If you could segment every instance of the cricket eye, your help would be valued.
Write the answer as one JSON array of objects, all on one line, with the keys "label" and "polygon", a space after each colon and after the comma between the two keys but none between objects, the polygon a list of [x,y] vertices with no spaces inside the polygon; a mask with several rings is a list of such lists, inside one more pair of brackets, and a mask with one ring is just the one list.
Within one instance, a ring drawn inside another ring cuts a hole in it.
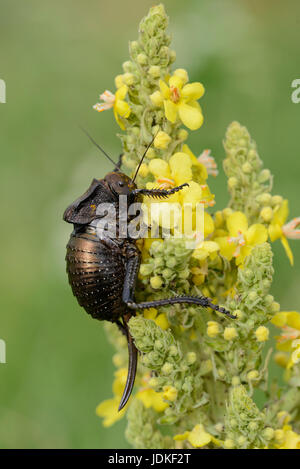
[{"label": "cricket eye", "polygon": [[120,187],[123,187],[124,185],[124,183],[120,181],[119,184]]}]

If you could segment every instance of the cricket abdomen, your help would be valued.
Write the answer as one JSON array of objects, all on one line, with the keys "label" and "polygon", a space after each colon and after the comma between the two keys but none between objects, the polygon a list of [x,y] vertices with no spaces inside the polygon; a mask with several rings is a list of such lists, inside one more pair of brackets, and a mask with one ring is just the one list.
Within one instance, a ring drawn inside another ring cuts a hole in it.
[{"label": "cricket abdomen", "polygon": [[125,313],[126,308],[122,300],[122,292],[125,274],[125,268],[120,249],[113,250],[106,245],[104,241],[100,240],[93,234],[84,232],[71,235],[67,248],[66,258],[69,281],[74,295],[77,299],[79,304],[94,318],[114,322]]}]

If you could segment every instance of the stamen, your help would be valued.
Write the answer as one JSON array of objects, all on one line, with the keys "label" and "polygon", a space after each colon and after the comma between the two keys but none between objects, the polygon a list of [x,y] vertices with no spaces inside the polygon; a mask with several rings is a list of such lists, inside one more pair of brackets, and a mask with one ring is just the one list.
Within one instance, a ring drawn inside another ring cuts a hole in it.
[{"label": "stamen", "polygon": [[287,238],[292,239],[300,239],[300,229],[296,229],[300,224],[300,217],[296,217],[298,218],[295,218],[288,223],[283,226],[282,229],[283,233]]},{"label": "stamen", "polygon": [[179,103],[178,102],[180,99],[180,93],[178,88],[174,86],[171,86],[170,89],[170,96],[171,100],[175,103]]},{"label": "stamen", "polygon": [[208,173],[209,174],[215,177],[218,175],[218,171],[216,161],[215,163],[214,157],[210,155],[210,151],[212,150],[207,149],[202,152],[202,154],[198,157],[198,161],[203,164],[206,168]]}]

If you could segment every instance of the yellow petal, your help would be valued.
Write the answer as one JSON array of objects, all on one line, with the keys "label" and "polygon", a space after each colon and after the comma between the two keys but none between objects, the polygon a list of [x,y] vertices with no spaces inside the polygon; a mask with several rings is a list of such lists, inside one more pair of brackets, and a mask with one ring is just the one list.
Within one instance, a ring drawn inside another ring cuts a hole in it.
[{"label": "yellow petal", "polygon": [[271,320],[271,323],[280,328],[287,324],[287,312],[278,312],[280,313],[276,313]]},{"label": "yellow petal", "polygon": [[171,170],[172,177],[175,181],[177,185],[187,182],[191,181],[192,177],[191,162],[189,156],[185,153],[181,152],[177,152],[171,157],[169,161],[169,165]]},{"label": "yellow petal", "polygon": [[187,83],[189,78],[188,79],[188,74],[186,70],[184,69],[176,69],[173,75],[178,76],[181,80],[183,84]]},{"label": "yellow petal", "polygon": [[288,352],[292,351],[292,340],[288,340],[284,342],[277,342],[276,347],[277,350],[284,352]]},{"label": "yellow petal", "polygon": [[230,236],[235,237],[237,236],[239,231],[242,233],[246,232],[248,228],[248,222],[245,214],[241,212],[237,211],[228,216],[227,221],[226,219],[227,226]]},{"label": "yellow petal", "polygon": [[284,433],[284,444],[279,448],[284,449],[300,449],[300,435],[293,431],[290,426],[285,426],[283,427]]},{"label": "yellow petal", "polygon": [[143,402],[143,405],[147,408],[153,407],[157,412],[161,412],[165,410],[168,406],[168,404],[163,400],[162,393],[158,393],[153,390],[154,389],[149,388],[148,389],[144,389],[138,392],[136,396],[137,398]]},{"label": "yellow petal", "polygon": [[145,309],[143,313],[145,318],[147,319],[151,319],[154,320],[156,318],[157,314],[157,310],[154,308],[147,308],[149,309]]},{"label": "yellow petal", "polygon": [[289,259],[292,266],[294,265],[294,261],[293,254],[289,245],[287,238],[284,236],[283,236],[279,239],[281,239],[281,242],[284,248],[288,258]]},{"label": "yellow petal", "polygon": [[159,83],[160,89],[162,94],[165,99],[168,99],[170,96],[170,92],[169,88],[166,83],[162,80],[160,80]]},{"label": "yellow petal", "polygon": [[119,399],[117,398],[113,398],[115,399],[111,399],[104,401],[97,406],[96,410],[96,414],[100,417],[104,419],[103,421],[103,425],[104,427],[108,427],[112,425],[123,417],[127,407],[123,408],[119,413],[118,409],[119,403]]},{"label": "yellow petal", "polygon": [[161,313],[156,317],[155,322],[161,329],[166,330],[170,328],[170,325],[168,321],[167,317],[165,313]]},{"label": "yellow petal", "polygon": [[[194,209],[198,203],[202,200],[202,191],[201,186],[197,183],[193,181],[189,181],[189,187],[184,188],[184,189],[181,194],[182,205],[183,204],[191,204]],[[178,177],[177,175],[177,180],[179,180]]]},{"label": "yellow petal", "polygon": [[186,153],[190,156],[193,166],[196,166],[199,171],[200,175],[200,177],[203,181],[204,182],[208,177],[207,170],[205,166],[201,163],[199,162],[197,158],[190,149],[187,144],[184,144],[182,148],[182,151]]},{"label": "yellow petal", "polygon": [[273,221],[276,224],[280,224],[278,225],[283,226],[288,218],[289,212],[288,200],[286,198],[282,203],[282,205],[276,210],[275,211]]},{"label": "yellow petal", "polygon": [[188,440],[191,444],[194,447],[199,448],[197,447],[202,447],[210,443],[212,439],[212,438],[210,434],[206,432],[202,424],[200,424],[195,426],[191,432],[189,433]]},{"label": "yellow petal", "polygon": [[187,439],[189,435],[190,432],[187,431],[182,434],[178,434],[173,437],[174,440],[177,441],[182,441]]},{"label": "yellow petal", "polygon": [[253,248],[253,247],[249,245],[247,246],[243,246],[240,251],[240,253],[236,258],[236,265],[241,266],[242,266],[246,257],[250,255],[251,251]]},{"label": "yellow petal", "polygon": [[217,252],[220,248],[218,244],[216,242],[210,241],[204,241],[200,243],[199,243],[196,248],[192,255],[192,257],[193,257],[199,260],[203,260],[209,256],[213,253]]},{"label": "yellow petal", "polygon": [[236,247],[234,243],[228,243],[228,238],[226,237],[218,237],[213,240],[219,245],[220,249],[220,254],[227,259],[230,260],[233,258],[233,255],[236,249]]},{"label": "yellow petal", "polygon": [[128,87],[126,85],[123,85],[116,91],[115,95],[116,101],[119,100],[124,100],[128,91]]},{"label": "yellow petal", "polygon": [[131,110],[129,105],[126,101],[120,100],[116,100],[114,107],[115,110],[116,108],[116,111],[121,117],[126,118],[130,116]]},{"label": "yellow petal", "polygon": [[202,114],[200,110],[188,104],[183,103],[179,103],[178,108],[179,116],[183,124],[191,130],[196,130],[202,126],[204,119]]},{"label": "yellow petal", "polygon": [[152,174],[157,178],[161,177],[170,178],[171,176],[170,169],[168,163],[162,159],[159,158],[155,158],[150,161],[149,165],[149,169]]},{"label": "yellow petal", "polygon": [[291,312],[282,313],[287,315],[287,325],[292,328],[300,331],[300,313],[295,311],[289,311]]},{"label": "yellow petal", "polygon": [[197,220],[197,224],[199,228],[200,233],[202,234],[204,239],[214,232],[214,222],[210,214],[205,211],[204,210],[203,217],[204,218],[200,217]]},{"label": "yellow petal", "polygon": [[266,229],[264,225],[260,224],[253,224],[246,232],[245,234],[246,240],[249,245],[254,246],[258,244],[261,244],[267,241],[268,235],[267,229]]},{"label": "yellow petal", "polygon": [[195,101],[201,98],[205,92],[204,88],[202,84],[198,82],[194,82],[196,83],[191,83],[184,86],[181,92],[182,96],[183,97],[187,99],[189,101]]},{"label": "yellow petal", "polygon": [[125,130],[125,126],[121,119],[120,118],[118,112],[117,114],[116,106],[114,106],[113,111],[115,119],[118,124],[122,130]]},{"label": "yellow petal", "polygon": [[165,116],[170,122],[175,123],[177,118],[177,111],[178,109],[176,104],[169,100],[165,100],[164,103]]},{"label": "yellow petal", "polygon": [[272,222],[269,226],[268,231],[270,238],[271,241],[273,242],[280,238],[281,237],[283,233],[282,232],[281,226],[279,224]]},{"label": "yellow petal", "polygon": [[181,89],[183,85],[183,81],[181,77],[178,75],[173,75],[169,80],[169,86],[172,87],[178,88],[179,90]]}]

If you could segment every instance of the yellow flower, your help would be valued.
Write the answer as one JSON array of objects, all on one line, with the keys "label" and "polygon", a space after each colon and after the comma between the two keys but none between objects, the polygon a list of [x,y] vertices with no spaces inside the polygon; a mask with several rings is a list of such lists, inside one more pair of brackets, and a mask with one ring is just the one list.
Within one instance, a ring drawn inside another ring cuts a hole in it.
[{"label": "yellow flower", "polygon": [[130,106],[125,100],[128,91],[128,87],[126,85],[122,85],[116,91],[115,95],[107,90],[102,94],[100,95],[100,99],[104,102],[100,103],[96,103],[93,107],[96,111],[101,112],[113,108],[114,115],[117,122],[123,131],[125,130],[125,126],[122,120],[128,118],[131,112]]},{"label": "yellow flower", "polygon": [[300,435],[293,431],[291,426],[287,425],[284,425],[282,429],[283,430],[275,430],[275,438],[278,442],[278,444],[274,446],[278,449],[300,449]]},{"label": "yellow flower", "polygon": [[172,178],[174,179],[176,186],[192,180],[192,163],[189,155],[183,152],[177,152],[170,157],[169,164],[171,170]]},{"label": "yellow flower", "polygon": [[220,254],[224,257],[230,260],[234,257],[236,258],[236,264],[239,265],[243,264],[244,260],[248,256],[255,245],[261,244],[267,241],[268,235],[266,228],[261,224],[254,224],[248,227],[248,222],[246,216],[241,212],[234,212],[226,218],[227,229],[229,233],[229,237],[218,237],[214,239],[220,245]]},{"label": "yellow flower", "polygon": [[196,157],[187,144],[182,145],[182,151],[190,156],[190,157],[192,164],[192,169],[195,174],[197,178],[197,181],[201,183],[202,184],[204,184],[208,177],[208,171],[204,163],[202,162]]},{"label": "yellow flower", "polygon": [[163,393],[160,393],[156,392],[151,388],[144,388],[137,392],[136,397],[140,400],[141,400],[145,408],[152,408],[157,412],[162,412],[168,407],[168,403],[163,400]]},{"label": "yellow flower", "polygon": [[149,169],[150,171],[156,178],[161,177],[170,178],[171,176],[170,169],[168,163],[162,159],[158,158],[155,158],[150,161],[149,165]]},{"label": "yellow flower", "polygon": [[178,116],[184,125],[190,129],[193,130],[200,128],[203,123],[203,116],[201,108],[197,101],[199,99],[204,95],[204,88],[202,84],[198,82],[189,84],[185,84],[187,77],[184,73],[184,69],[179,72],[178,69],[169,79],[167,85],[164,81],[160,80],[160,92],[157,91],[150,96],[151,99],[154,104],[160,106],[163,102],[166,117],[170,122],[175,123],[178,117]]},{"label": "yellow flower", "polygon": [[[293,311],[288,312],[280,312],[274,315],[271,321],[274,325],[282,329],[282,332],[280,336],[276,338],[277,342],[276,348],[281,352],[287,352],[290,354],[290,358],[286,362],[286,368],[289,369],[293,367],[296,364],[300,362],[300,313]],[[284,364],[284,360],[281,358],[280,362]]]},{"label": "yellow flower", "polygon": [[283,246],[288,257],[292,266],[294,262],[293,255],[288,242],[288,239],[300,239],[300,229],[296,229],[300,224],[300,217],[295,218],[286,224],[289,213],[288,200],[284,200],[281,205],[277,207],[274,211],[274,215],[272,220],[269,226],[269,235],[272,242],[278,239],[280,239]]},{"label": "yellow flower", "polygon": [[166,400],[170,400],[168,401],[174,402],[177,398],[178,392],[176,388],[172,386],[164,386],[163,389],[163,398]]},{"label": "yellow flower", "polygon": [[201,261],[207,259],[205,258],[209,257],[213,260],[216,256],[220,248],[218,244],[216,242],[212,241],[201,241],[197,246],[192,255],[192,257],[193,257]]},{"label": "yellow flower", "polygon": [[104,401],[98,405],[96,409],[96,413],[99,417],[103,418],[103,426],[107,427],[113,425],[117,421],[121,419],[126,411],[127,405],[120,411],[118,409],[123,392],[127,377],[127,368],[121,368],[115,372],[115,379],[113,383],[113,389],[114,397],[110,399]]},{"label": "yellow flower", "polygon": [[176,441],[180,441],[187,440],[193,447],[198,448],[203,447],[207,445],[212,442],[219,447],[222,443],[217,439],[207,432],[202,424],[198,424],[191,430],[193,431],[186,431],[186,432],[182,434],[178,434],[174,436],[174,440]]}]

